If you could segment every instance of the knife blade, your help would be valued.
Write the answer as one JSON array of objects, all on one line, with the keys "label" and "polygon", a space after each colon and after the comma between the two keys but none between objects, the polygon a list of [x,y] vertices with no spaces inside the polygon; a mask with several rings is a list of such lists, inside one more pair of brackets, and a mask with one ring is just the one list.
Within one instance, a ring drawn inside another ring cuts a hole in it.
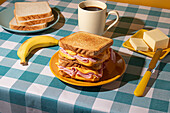
[{"label": "knife blade", "polygon": [[149,80],[152,73],[152,71],[156,66],[157,62],[159,59],[162,52],[162,49],[160,48],[158,48],[155,53],[149,65],[149,67],[141,80],[136,88],[134,92],[134,95],[140,97],[138,96],[143,96],[143,94],[147,85]]}]

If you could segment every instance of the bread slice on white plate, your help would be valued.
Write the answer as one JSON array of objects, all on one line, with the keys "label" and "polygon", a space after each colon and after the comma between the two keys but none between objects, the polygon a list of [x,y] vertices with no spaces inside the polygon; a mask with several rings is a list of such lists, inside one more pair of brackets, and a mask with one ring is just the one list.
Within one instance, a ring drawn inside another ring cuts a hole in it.
[{"label": "bread slice on white plate", "polygon": [[24,21],[18,21],[17,19],[17,24],[21,26],[28,26],[38,24],[50,22],[54,20],[54,15],[51,15],[51,16],[39,19],[36,19]]},{"label": "bread slice on white plate", "polygon": [[47,23],[37,24],[29,26],[21,26],[17,24],[15,17],[10,21],[9,26],[11,29],[18,30],[29,31],[42,29],[46,27],[47,25]]},{"label": "bread slice on white plate", "polygon": [[44,2],[16,2],[15,5],[15,9],[14,13],[15,17],[18,21],[23,21],[27,20],[38,19],[48,17],[52,15],[52,11],[47,1],[42,1]]}]

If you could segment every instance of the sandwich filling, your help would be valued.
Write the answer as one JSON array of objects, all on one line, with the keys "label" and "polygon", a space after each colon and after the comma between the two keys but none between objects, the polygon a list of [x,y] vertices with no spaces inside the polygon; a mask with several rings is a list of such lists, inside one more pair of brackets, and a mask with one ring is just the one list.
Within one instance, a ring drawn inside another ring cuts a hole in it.
[{"label": "sandwich filling", "polygon": [[61,70],[65,72],[65,73],[69,75],[73,78],[77,75],[87,79],[92,79],[94,75],[97,79],[98,78],[102,77],[103,71],[103,69],[98,70],[96,71],[83,69],[76,67],[68,67],[58,66],[59,70]]},{"label": "sandwich filling", "polygon": [[60,55],[68,59],[73,60],[77,59],[77,61],[81,64],[85,65],[86,66],[91,66],[95,64],[101,63],[108,59],[110,56],[110,51],[108,47],[108,49],[97,56],[92,58],[90,57],[84,56],[86,55],[78,54],[70,50],[64,50],[62,47],[59,51]]},{"label": "sandwich filling", "polygon": [[[67,67],[59,66],[58,62],[56,63],[58,67],[58,70],[61,70],[67,74],[71,76],[70,77],[74,78],[77,75],[87,79],[92,79],[93,77],[100,78],[102,77],[103,73],[103,69],[105,68],[105,64],[106,60],[110,58],[115,64],[116,58],[116,57],[112,49],[110,48],[108,48],[108,49],[99,55],[98,58],[101,55],[102,56],[106,59],[103,60],[102,58],[103,63],[102,61],[102,68],[98,70],[85,69],[77,67]],[[95,63],[98,61],[93,58],[90,58],[81,56],[78,54],[76,54],[76,53],[69,50],[66,50],[62,49],[59,51],[59,55],[60,54],[65,57],[69,59],[76,59],[82,62],[84,63],[82,64],[87,64],[90,62],[92,63],[90,64]],[[106,55],[103,55],[104,54]]]},{"label": "sandwich filling", "polygon": [[60,76],[66,77],[70,77],[74,79],[92,82],[97,81],[99,81],[102,77],[105,70],[104,68],[111,69],[108,67],[112,64],[111,57],[111,52],[109,47],[113,44],[113,40],[112,39],[101,36],[86,32],[82,31],[79,31],[68,36],[64,37],[59,40],[59,45],[61,48],[58,52],[58,64],[57,69]]}]

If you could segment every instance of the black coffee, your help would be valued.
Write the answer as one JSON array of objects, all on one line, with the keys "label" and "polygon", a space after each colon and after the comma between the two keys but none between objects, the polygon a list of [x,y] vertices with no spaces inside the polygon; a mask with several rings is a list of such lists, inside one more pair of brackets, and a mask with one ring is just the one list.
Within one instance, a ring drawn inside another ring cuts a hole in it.
[{"label": "black coffee", "polygon": [[90,7],[86,7],[82,8],[85,10],[92,11],[97,11],[102,10],[102,8],[93,6],[88,6]]}]

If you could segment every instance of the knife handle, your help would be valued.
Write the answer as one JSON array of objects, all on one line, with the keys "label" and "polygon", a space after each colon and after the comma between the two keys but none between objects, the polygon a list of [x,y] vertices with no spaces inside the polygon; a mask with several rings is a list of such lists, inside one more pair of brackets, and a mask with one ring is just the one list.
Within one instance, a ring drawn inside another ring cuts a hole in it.
[{"label": "knife handle", "polygon": [[140,82],[136,88],[134,92],[134,95],[140,97],[138,96],[143,96],[143,94],[147,85],[151,75],[152,74],[151,71],[146,71],[146,72]]}]

